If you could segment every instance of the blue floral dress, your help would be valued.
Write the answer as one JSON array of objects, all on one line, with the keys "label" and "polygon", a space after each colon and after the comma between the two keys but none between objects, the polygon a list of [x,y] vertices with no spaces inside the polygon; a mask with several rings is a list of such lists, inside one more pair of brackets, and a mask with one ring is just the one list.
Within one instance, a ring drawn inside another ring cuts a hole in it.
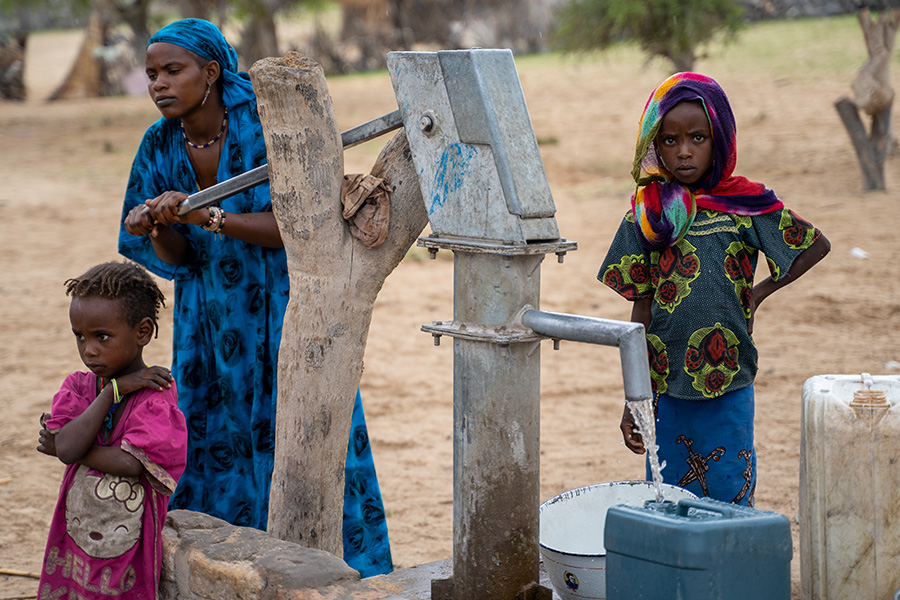
[{"label": "blue floral dress", "polygon": [[[189,225],[173,226],[186,236],[194,253],[191,263],[174,266],[157,258],[148,237],[128,234],[121,225],[118,251],[161,277],[175,281],[173,362],[171,370],[179,386],[179,405],[188,423],[188,465],[170,502],[170,509],[187,509],[207,513],[237,525],[266,529],[273,464],[277,359],[289,289],[289,282],[285,251],[255,245]],[[357,393],[347,454],[344,534],[345,560],[365,576],[390,572],[392,564],[383,506],[367,435],[361,400]],[[122,222],[132,208],[169,190],[194,193],[198,188],[177,120],[160,119],[147,129],[134,160],[123,207]],[[225,71],[224,101],[228,110],[228,128],[218,167],[217,181],[223,181],[266,163],[266,150],[255,100],[245,74]],[[271,212],[269,184],[264,184],[222,201],[219,206],[229,213]],[[172,44],[186,39],[182,31],[173,31]]]},{"label": "blue floral dress", "polygon": [[793,261],[815,241],[820,231],[787,208],[759,215],[745,216],[700,209],[685,236],[672,246],[660,251],[646,251],[639,241],[632,211],[628,212],[619,227],[597,278],[629,301],[652,297],[650,327],[646,334],[651,378],[656,397],[656,430],[660,459],[668,463],[663,471],[664,481],[722,501],[753,505],[756,471],[753,424],[754,416],[753,384],[758,370],[758,351],[746,327],[751,314],[751,293],[760,252],[764,254],[772,279],[777,280],[787,273]]}]

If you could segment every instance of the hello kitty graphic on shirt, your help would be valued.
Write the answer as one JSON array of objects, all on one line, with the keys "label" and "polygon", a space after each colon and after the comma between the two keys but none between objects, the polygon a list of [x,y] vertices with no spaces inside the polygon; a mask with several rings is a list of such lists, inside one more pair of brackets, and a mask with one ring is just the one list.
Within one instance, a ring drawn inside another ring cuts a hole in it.
[{"label": "hello kitty graphic on shirt", "polygon": [[76,473],[66,501],[66,530],[77,546],[89,556],[95,558],[111,558],[121,556],[134,547],[140,538],[143,513],[144,490],[138,479],[107,474],[100,477],[91,474],[90,470],[82,465]]}]

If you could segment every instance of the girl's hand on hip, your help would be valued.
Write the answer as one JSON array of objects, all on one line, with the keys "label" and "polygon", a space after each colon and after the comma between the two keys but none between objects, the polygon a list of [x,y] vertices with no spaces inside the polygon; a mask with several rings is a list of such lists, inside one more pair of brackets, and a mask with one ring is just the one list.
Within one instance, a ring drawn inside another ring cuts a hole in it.
[{"label": "girl's hand on hip", "polygon": [[627,405],[624,408],[620,428],[623,434],[623,439],[626,446],[631,451],[636,454],[643,454],[645,449],[641,434],[637,430],[637,426],[635,423],[633,414]]}]

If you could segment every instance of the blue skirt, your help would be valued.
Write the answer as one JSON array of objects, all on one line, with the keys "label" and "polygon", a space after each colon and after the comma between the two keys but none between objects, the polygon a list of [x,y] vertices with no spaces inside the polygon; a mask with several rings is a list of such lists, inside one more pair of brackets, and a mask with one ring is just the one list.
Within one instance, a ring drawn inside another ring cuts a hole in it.
[{"label": "blue skirt", "polygon": [[[361,397],[357,389],[351,421],[351,429],[346,458],[342,531],[343,535],[343,560],[364,578],[393,571],[392,559],[384,509],[368,435]],[[267,529],[268,504],[274,457],[274,445],[270,444],[257,454],[257,461],[265,467],[248,475],[246,469],[220,469],[215,478],[209,476],[208,469],[198,468],[192,478],[182,478],[175,493],[169,501],[169,510],[184,509],[207,513],[236,525]],[[263,484],[253,486],[254,476],[259,478]],[[225,449],[220,454],[226,456],[227,445],[220,443]],[[248,452],[234,452],[240,456]]]},{"label": "blue skirt", "polygon": [[369,440],[360,393],[357,391],[351,424],[351,429],[345,466],[345,480],[343,518],[343,559],[350,566],[358,571],[363,578],[392,572],[393,568],[386,519]]},{"label": "blue skirt", "polygon": [[[751,385],[713,399],[697,401],[680,399],[664,394],[659,395],[655,403],[656,421],[656,435],[660,458],[666,465],[662,472],[664,482],[684,488],[701,497],[708,497],[725,502],[753,506],[756,481],[756,459],[754,447],[754,391]],[[647,479],[651,479],[648,460]]]}]

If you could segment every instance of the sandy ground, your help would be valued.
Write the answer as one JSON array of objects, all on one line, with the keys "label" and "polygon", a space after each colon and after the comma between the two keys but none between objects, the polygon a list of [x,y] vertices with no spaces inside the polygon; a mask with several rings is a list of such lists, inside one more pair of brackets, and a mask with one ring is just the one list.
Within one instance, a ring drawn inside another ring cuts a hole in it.
[{"label": "sandy ground", "polygon": [[[887,164],[888,193],[863,193],[855,154],[832,105],[844,93],[864,53],[859,33],[859,61],[823,77],[819,67],[797,63],[774,74],[765,68],[766,48],[736,64],[732,53],[696,65],[722,83],[732,99],[740,131],[738,172],[767,183],[797,212],[824,230],[834,246],[831,255],[799,282],[768,299],[757,316],[755,336],[761,355],[757,392],[758,508],[782,512],[794,521],[793,597],[798,597],[799,551],[797,547],[801,385],[810,376],[826,373],[890,372],[890,361],[900,360],[896,334],[900,325],[900,263],[891,260],[900,249],[892,216],[877,212],[900,205],[900,157]],[[77,32],[33,35],[26,70],[30,95],[28,102],[0,104],[0,383],[3,393],[0,427],[0,568],[37,572],[63,466],[35,451],[39,419],[66,373],[82,368],[69,329],[63,281],[98,262],[115,259],[117,223],[128,170],[143,129],[159,115],[146,97],[126,97],[46,104],[42,101],[63,76],[80,40]],[[361,386],[397,567],[406,567],[452,556],[452,343],[434,346],[431,336],[418,330],[422,323],[452,318],[452,259],[445,251],[432,262],[420,248],[390,276],[376,303]],[[644,65],[635,53],[613,54],[613,58],[580,62],[539,57],[517,60],[522,84],[554,196],[560,233],[580,246],[561,264],[549,259],[544,264],[542,309],[627,320],[630,306],[595,280],[596,272],[624,210],[631,186],[628,175],[637,119],[650,90],[668,74],[661,62]],[[618,428],[623,395],[618,350],[564,342],[557,352],[546,342],[542,356],[541,500],[580,485],[642,477],[643,461],[623,448]],[[396,108],[389,79],[384,73],[328,81],[343,130]],[[367,172],[380,146],[371,142],[346,152],[346,172]],[[169,364],[172,325],[167,311],[159,340],[149,345],[149,363]],[[0,599],[35,594],[34,579],[0,576]],[[894,87],[900,90],[900,68],[894,67]],[[851,252],[855,247],[869,253],[865,259]],[[755,52],[751,38],[743,51]]]}]

